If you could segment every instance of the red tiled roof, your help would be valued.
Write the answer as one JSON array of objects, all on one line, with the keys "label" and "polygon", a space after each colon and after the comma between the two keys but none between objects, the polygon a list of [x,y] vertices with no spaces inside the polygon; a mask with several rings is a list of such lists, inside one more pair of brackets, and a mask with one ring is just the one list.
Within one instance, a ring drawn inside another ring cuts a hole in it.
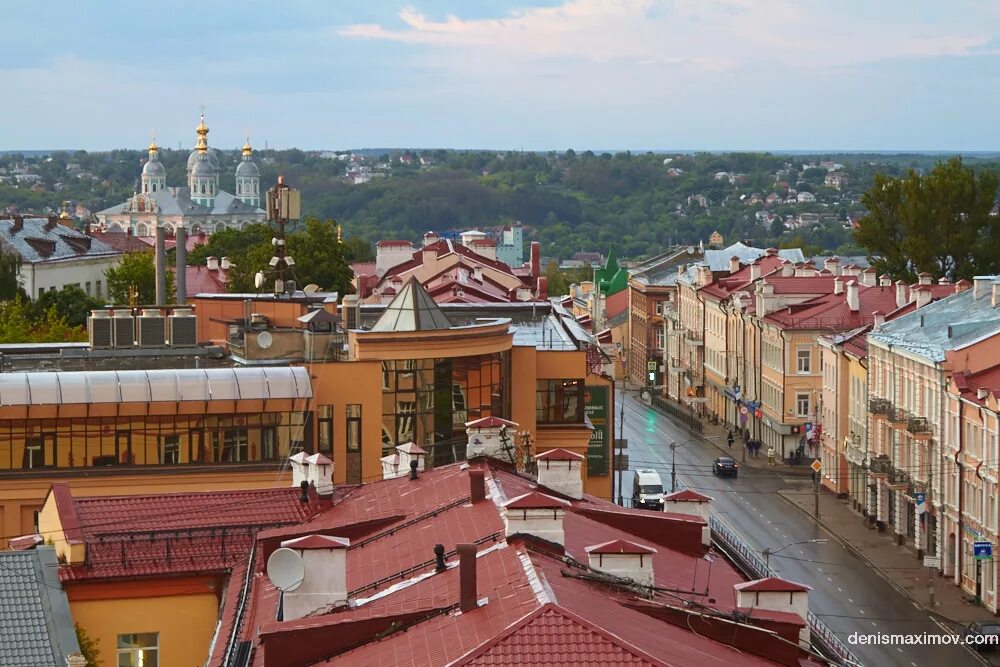
[{"label": "red tiled roof", "polygon": [[355,276],[364,276],[375,275],[376,271],[376,262],[356,262],[348,264]]},{"label": "red tiled roof", "polygon": [[774,577],[770,577],[734,585],[734,589],[738,591],[753,592],[807,592],[813,589],[809,586]]},{"label": "red tiled roof", "polygon": [[588,554],[653,554],[657,552],[656,549],[630,541],[618,539],[585,548]]},{"label": "red tiled roof", "polygon": [[[219,294],[227,292],[228,271],[220,270],[211,271],[205,266],[187,266],[185,273],[186,278],[185,289],[187,297],[192,297],[198,294]],[[176,271],[172,266],[171,270]]]},{"label": "red tiled roof", "polygon": [[764,319],[783,328],[849,330],[872,324],[875,312],[887,312],[895,307],[895,291],[884,287],[858,285],[858,310],[851,310],[848,305],[847,298],[848,285],[841,294],[827,294],[769,313]]},{"label": "red tiled roof", "polygon": [[493,416],[483,418],[465,423],[466,428],[497,428],[501,426],[515,427],[519,425],[514,422],[506,420]]},{"label": "red tiled roof", "polygon": [[130,253],[151,252],[153,249],[151,245],[140,239],[125,232],[95,232],[90,233],[91,237],[100,241],[124,253]]},{"label": "red tiled roof", "polygon": [[[717,298],[721,300],[752,283],[750,279],[751,271],[751,264],[745,264],[737,271],[717,280],[699,289],[699,291]],[[766,276],[779,268],[786,261],[776,255],[765,255],[754,261],[758,268],[760,276]]]},{"label": "red tiled roof", "polygon": [[556,460],[563,461],[567,460],[571,461],[578,460],[583,460],[585,457],[578,453],[562,448],[554,448],[536,455],[535,460]]},{"label": "red tiled roof", "polygon": [[662,499],[669,501],[681,501],[704,502],[712,501],[711,497],[689,489],[686,489],[672,493],[665,494]]},{"label": "red tiled roof", "polygon": [[629,301],[628,297],[629,291],[624,289],[606,297],[605,302],[605,318],[609,319],[622,312],[627,310]]},{"label": "red tiled roof", "polygon": [[507,509],[566,509],[567,503],[554,497],[538,492],[531,492],[509,500],[504,506]]}]

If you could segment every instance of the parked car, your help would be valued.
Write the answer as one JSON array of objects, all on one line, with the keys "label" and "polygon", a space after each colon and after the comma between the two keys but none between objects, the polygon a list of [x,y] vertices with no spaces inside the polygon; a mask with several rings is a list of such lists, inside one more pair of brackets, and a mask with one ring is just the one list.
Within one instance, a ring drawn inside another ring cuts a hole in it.
[{"label": "parked car", "polygon": [[722,477],[724,476],[737,477],[739,467],[735,460],[729,457],[717,457],[713,463],[713,474]]},{"label": "parked car", "polygon": [[986,620],[973,622],[966,626],[963,632],[964,641],[966,645],[978,651],[983,652],[1000,650],[1000,620]]},{"label": "parked car", "polygon": [[663,484],[658,472],[651,469],[639,469],[634,471],[632,501],[633,507],[659,510],[663,509]]}]

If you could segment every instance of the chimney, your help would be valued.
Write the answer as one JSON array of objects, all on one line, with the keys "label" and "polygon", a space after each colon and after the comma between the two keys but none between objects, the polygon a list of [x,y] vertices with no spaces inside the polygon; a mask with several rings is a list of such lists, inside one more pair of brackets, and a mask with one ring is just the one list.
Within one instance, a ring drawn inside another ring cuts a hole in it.
[{"label": "chimney", "polygon": [[445,560],[445,547],[441,544],[435,544],[433,549],[435,556],[435,572],[441,572],[447,569],[447,566]]},{"label": "chimney", "polygon": [[882,274],[879,278],[879,286],[884,287],[892,286],[892,282],[890,276],[887,274]]},{"label": "chimney", "polygon": [[740,268],[740,259],[736,256],[732,256],[729,261],[729,273],[732,274],[738,272]]},{"label": "chimney", "polygon": [[696,283],[697,287],[703,287],[712,283],[712,272],[709,266],[700,263],[696,268]]},{"label": "chimney", "polygon": [[956,294],[966,290],[970,288],[971,284],[969,281],[963,278],[956,282],[954,290]]},{"label": "chimney", "polygon": [[765,250],[765,256],[777,256],[779,252],[777,248],[770,247]]},{"label": "chimney", "polygon": [[308,463],[308,455],[304,452],[299,452],[289,457],[289,461],[292,473],[292,487],[300,487],[303,481],[308,485],[309,480]]},{"label": "chimney", "polygon": [[214,256],[210,256],[206,258],[206,263],[208,270],[213,271],[218,271],[219,267],[218,259]]},{"label": "chimney", "polygon": [[839,263],[839,257],[834,256],[829,258],[824,261],[824,269],[828,271],[834,275],[838,275],[840,270]]},{"label": "chimney", "polygon": [[537,280],[536,287],[535,300],[546,300],[548,297],[548,278],[545,276],[540,276]]},{"label": "chimney", "polygon": [[986,399],[990,391],[986,388],[981,387],[977,389],[977,399],[982,400]]},{"label": "chimney", "polygon": [[540,486],[578,500],[583,498],[583,485],[582,470],[584,459],[583,455],[561,448],[557,448],[539,454],[534,457],[537,465],[537,479]]},{"label": "chimney", "polygon": [[435,264],[438,254],[436,249],[432,247],[424,247],[421,252],[421,265],[428,266]]},{"label": "chimney", "polygon": [[951,283],[950,279],[946,276],[942,276],[938,281],[939,286],[940,285],[947,285],[951,284]]},{"label": "chimney", "polygon": [[13,215],[13,224],[11,229],[11,233],[16,233],[23,230],[23,217],[20,215]]},{"label": "chimney", "polygon": [[896,304],[897,308],[901,308],[909,302],[909,298],[907,294],[907,285],[901,280],[897,280],[895,284],[896,290]]},{"label": "chimney", "polygon": [[460,598],[460,609],[464,614],[478,607],[477,579],[477,548],[475,544],[466,543],[455,545],[459,558]]},{"label": "chimney", "polygon": [[482,283],[483,279],[482,267],[479,265],[473,267],[473,272],[472,276],[475,281]]},{"label": "chimney", "polygon": [[86,667],[88,663],[87,659],[80,653],[73,653],[66,656],[66,667]]},{"label": "chimney", "polygon": [[835,278],[833,282],[833,294],[837,295],[843,293],[843,282],[839,279]]},{"label": "chimney", "polygon": [[812,587],[773,577],[740,583],[733,585],[736,598],[736,607],[741,610],[752,609],[792,613],[800,617],[805,625],[800,631],[800,643],[804,646],[809,646],[808,595]]},{"label": "chimney", "polygon": [[885,314],[880,311],[876,311],[873,313],[874,323],[874,329],[877,330],[885,323]]},{"label": "chimney", "polygon": [[756,303],[755,314],[758,318],[763,317],[773,311],[774,291],[774,285],[764,281],[757,283],[756,296]]},{"label": "chimney", "polygon": [[563,546],[564,542],[563,520],[568,502],[536,491],[513,498],[504,504],[505,535],[509,537],[518,534],[528,535]]},{"label": "chimney", "polygon": [[1000,282],[994,281],[992,284],[992,307],[996,308],[998,304],[998,288],[1000,288]]},{"label": "chimney", "polygon": [[663,498],[663,511],[667,512],[700,517],[705,523],[702,532],[702,544],[709,547],[711,543],[711,537],[709,523],[711,516],[711,504],[712,498],[690,489],[686,489],[673,493],[665,494]]},{"label": "chimney", "polygon": [[477,469],[469,469],[470,491],[471,502],[474,504],[484,501],[486,497],[485,471]]},{"label": "chimney", "polygon": [[306,460],[308,467],[306,474],[306,479],[316,490],[319,495],[330,495],[333,491],[332,474],[333,476],[333,461],[321,453],[316,453],[307,457]]},{"label": "chimney", "polygon": [[761,276],[761,267],[759,261],[760,260],[756,260],[750,264],[750,280],[753,281],[759,279]]},{"label": "chimney", "polygon": [[859,286],[853,279],[846,284],[846,299],[849,310],[853,312],[857,312],[860,306],[859,301]]},{"label": "chimney", "polygon": [[865,286],[875,286],[876,282],[876,273],[874,269],[869,267],[861,272],[860,279],[861,284]]},{"label": "chimney", "polygon": [[427,246],[432,244],[438,241],[440,237],[437,232],[431,231],[427,231],[423,236],[422,246]]},{"label": "chimney", "polygon": [[976,301],[986,295],[989,286],[993,280],[993,276],[975,276],[973,279],[973,297]]},{"label": "chimney", "polygon": [[781,267],[781,271],[780,275],[783,277],[790,277],[794,276],[795,272],[795,265],[791,262],[786,260],[782,263]]},{"label": "chimney", "polygon": [[417,462],[417,470],[422,472],[425,468],[426,451],[424,449],[412,442],[408,442],[396,447],[395,450],[399,455],[399,461],[401,469],[405,471],[410,469],[412,462]]},{"label": "chimney", "polygon": [[[345,606],[348,601],[346,581],[346,552],[351,542],[348,538],[314,534],[281,542],[281,548],[273,552],[267,561],[267,573],[273,584],[282,589],[283,621],[293,621],[330,607]],[[301,582],[293,588],[285,585],[282,576],[294,567],[301,573]]]},{"label": "chimney", "polygon": [[299,501],[304,504],[309,502],[309,495],[308,491],[309,487],[309,482],[302,480],[299,485],[300,491]]},{"label": "chimney", "polygon": [[931,302],[932,294],[929,289],[922,289],[918,288],[913,288],[912,292],[915,293],[916,307],[920,308],[930,303]]},{"label": "chimney", "polygon": [[616,540],[584,548],[588,555],[590,568],[617,577],[629,579],[643,586],[650,586],[654,585],[653,556],[658,550],[647,546],[624,540]]},{"label": "chimney", "polygon": [[918,276],[918,284],[923,285],[932,285],[932,277],[930,273],[926,272],[921,272]]},{"label": "chimney", "polygon": [[530,274],[532,278],[537,278],[541,276],[541,267],[540,244],[538,241],[532,241],[530,247]]},{"label": "chimney", "polygon": [[409,461],[410,473],[410,480],[417,480],[419,476],[418,475],[418,463],[414,460]]},{"label": "chimney", "polygon": [[231,267],[230,259],[226,255],[220,259],[219,269],[228,271]]},{"label": "chimney", "polygon": [[518,424],[510,421],[490,416],[466,423],[467,444],[466,459],[468,460],[481,456],[490,456],[496,458],[502,458],[505,454],[504,438],[508,438],[508,446],[512,443]]}]

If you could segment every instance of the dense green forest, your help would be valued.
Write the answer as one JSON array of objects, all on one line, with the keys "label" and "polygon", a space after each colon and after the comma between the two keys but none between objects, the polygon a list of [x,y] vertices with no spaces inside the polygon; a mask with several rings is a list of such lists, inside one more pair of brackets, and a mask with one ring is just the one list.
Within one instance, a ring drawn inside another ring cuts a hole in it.
[{"label": "dense green forest", "polygon": [[[613,243],[624,258],[652,254],[672,243],[697,243],[717,229],[728,241],[745,240],[760,245],[805,245],[811,249],[850,254],[858,252],[848,222],[866,213],[860,197],[877,175],[902,176],[910,169],[927,170],[941,158],[915,155],[779,155],[756,153],[667,155],[650,153],[534,153],[479,151],[387,151],[362,153],[349,160],[293,149],[255,154],[261,169],[263,189],[274,183],[279,173],[303,193],[303,215],[340,222],[346,238],[359,238],[370,244],[389,237],[417,241],[425,231],[487,227],[519,220],[526,226],[528,239],[541,241],[545,257],[567,258],[579,251],[604,251]],[[107,153],[55,153],[47,158],[0,157],[0,208],[14,206],[23,212],[55,211],[63,200],[79,202],[94,212],[123,200],[135,190],[145,152],[120,150]],[[170,185],[184,184],[187,150],[160,150]],[[25,161],[39,175],[44,192],[16,186],[3,175]],[[237,152],[222,152],[222,189],[231,191]],[[826,174],[835,169],[850,176],[850,185],[838,190],[825,184]],[[357,185],[346,175],[355,167],[377,176]],[[818,214],[820,224],[797,225],[793,222],[803,213]],[[983,159],[966,159],[975,168],[996,164]],[[812,194],[816,201],[796,201],[794,192]],[[762,200],[774,192],[784,201],[768,204]],[[410,165],[400,160],[401,155],[414,156]],[[837,166],[818,166],[823,159]]]}]

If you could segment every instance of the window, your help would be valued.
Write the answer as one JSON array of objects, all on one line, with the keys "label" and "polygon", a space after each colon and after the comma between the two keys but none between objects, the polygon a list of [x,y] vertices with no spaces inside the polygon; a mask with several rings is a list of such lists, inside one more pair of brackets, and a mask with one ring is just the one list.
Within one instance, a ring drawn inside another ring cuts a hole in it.
[{"label": "window", "polygon": [[224,431],[222,452],[219,462],[243,462],[247,461],[247,448],[248,442],[247,429],[243,428],[236,429],[228,429]]},{"label": "window", "polygon": [[655,306],[655,311],[657,315],[662,315],[663,313],[663,303],[661,302],[657,302]]},{"label": "window", "polygon": [[272,426],[262,428],[261,433],[261,444],[262,460],[273,460],[277,453],[276,449],[277,437],[276,428]]},{"label": "window", "polygon": [[318,423],[319,427],[318,442],[318,447],[319,451],[328,453],[332,452],[333,432],[333,406],[329,405],[321,405],[318,409]]},{"label": "window", "polygon": [[576,379],[559,379],[555,380],[538,380],[536,391],[536,418],[538,423],[583,423],[583,381]]},{"label": "window", "polygon": [[658,330],[655,334],[655,342],[656,348],[662,350],[665,345],[665,338],[663,330]]},{"label": "window", "polygon": [[416,413],[416,401],[399,400],[397,403],[397,442],[403,443],[413,441],[414,435],[414,417]]},{"label": "window", "polygon": [[85,291],[88,296],[92,296],[92,283],[88,281],[88,282],[85,283]]},{"label": "window", "polygon": [[102,298],[102,281],[99,280],[95,282],[95,292],[94,296],[98,298]]},{"label": "window", "polygon": [[360,404],[351,404],[346,406],[346,429],[347,447],[348,451],[359,451],[361,446],[361,425],[362,413]]},{"label": "window", "polygon": [[54,465],[55,453],[55,435],[50,433],[26,438],[22,460],[22,468],[29,469],[43,467],[50,465]]},{"label": "window", "polygon": [[139,633],[137,634],[123,634],[117,636],[117,667],[158,667],[158,633]]},{"label": "window", "polygon": [[180,463],[180,459],[179,455],[180,449],[180,436],[176,434],[163,436],[161,439],[160,464],[176,464]]},{"label": "window", "polygon": [[41,297],[45,292],[45,288],[41,287],[39,287],[38,290],[38,296]]},{"label": "window", "polygon": [[808,417],[810,414],[810,395],[807,393],[798,393],[796,396],[796,415],[799,417]]},{"label": "window", "polygon": [[802,374],[809,374],[811,371],[811,349],[805,348],[807,349],[798,349],[796,357],[797,365],[797,373]]}]

